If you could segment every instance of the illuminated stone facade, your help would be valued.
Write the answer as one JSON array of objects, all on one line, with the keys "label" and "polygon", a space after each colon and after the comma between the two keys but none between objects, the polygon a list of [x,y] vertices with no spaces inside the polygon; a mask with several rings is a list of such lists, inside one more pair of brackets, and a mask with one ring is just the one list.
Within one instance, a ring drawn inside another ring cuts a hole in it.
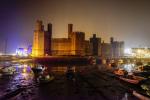
[{"label": "illuminated stone facade", "polygon": [[73,32],[73,24],[68,24],[68,38],[53,38],[52,40],[52,25],[50,24],[48,24],[48,30],[46,31],[44,31],[44,27],[42,23],[43,22],[38,20],[36,23],[36,28],[34,32],[33,43],[32,56],[38,56],[55,55],[53,56],[58,55],[85,55],[85,33],[83,32]]},{"label": "illuminated stone facade", "polygon": [[37,20],[36,25],[36,27],[34,33],[33,41],[32,56],[48,56],[52,55],[53,56],[72,55],[77,55],[82,56],[86,55],[99,56],[105,58],[116,58],[123,57],[124,46],[124,42],[114,41],[112,37],[110,40],[110,43],[101,43],[101,38],[96,37],[96,34],[93,34],[93,38],[92,36],[89,40],[85,40],[85,34],[86,33],[82,32],[73,31],[73,24],[68,24],[68,37],[66,38],[52,38],[52,24],[48,24],[47,29],[47,31],[44,30],[44,25],[43,27],[42,21]]},{"label": "illuminated stone facade", "polygon": [[52,55],[71,55],[71,39],[65,38],[56,38],[52,39]]},{"label": "illuminated stone facade", "polygon": [[85,47],[84,43],[85,41],[85,33],[83,32],[73,32],[72,31],[71,36],[70,38],[56,38],[52,39],[52,55],[85,55],[85,51],[84,53]]},{"label": "illuminated stone facade", "polygon": [[111,56],[109,57],[114,58],[119,58],[124,56],[124,42],[122,41],[114,41],[113,37],[110,38],[111,52]]},{"label": "illuminated stone facade", "polygon": [[92,38],[90,38],[90,45],[91,51],[91,55],[103,57],[101,58],[109,58],[107,59],[116,58],[120,58],[124,56],[124,42],[122,41],[114,41],[114,40],[111,36],[110,40],[110,43],[108,43],[102,42],[101,44],[101,38],[96,37],[96,33],[95,35],[94,33]]},{"label": "illuminated stone facade", "polygon": [[36,27],[34,31],[33,42],[32,52],[32,56],[40,56],[51,55],[51,39],[52,29],[52,25],[50,24],[48,24],[48,30],[46,31],[44,31],[44,27],[42,21],[38,20],[37,19],[36,26]]},{"label": "illuminated stone facade", "polygon": [[97,38],[95,33],[94,35],[93,33],[93,37],[91,39],[90,37],[90,41],[92,52],[91,50],[92,55],[96,55],[95,56],[99,55],[100,57],[101,53],[101,38]]},{"label": "illuminated stone facade", "polygon": [[84,45],[85,41],[85,33],[83,32],[73,32],[71,38],[71,54],[74,55],[85,55],[85,43]]},{"label": "illuminated stone facade", "polygon": [[89,40],[85,40],[85,44],[84,42],[85,46],[85,55],[90,56],[88,55],[92,55],[92,48],[91,44]]},{"label": "illuminated stone facade", "polygon": [[43,29],[42,21],[37,20],[36,25],[36,29],[34,31],[33,44],[32,55],[35,56],[43,56],[44,54],[44,44],[43,46],[44,42],[44,35],[45,33]]},{"label": "illuminated stone facade", "polygon": [[109,43],[104,43],[104,41],[101,45],[101,57],[104,58],[111,58],[111,44]]}]

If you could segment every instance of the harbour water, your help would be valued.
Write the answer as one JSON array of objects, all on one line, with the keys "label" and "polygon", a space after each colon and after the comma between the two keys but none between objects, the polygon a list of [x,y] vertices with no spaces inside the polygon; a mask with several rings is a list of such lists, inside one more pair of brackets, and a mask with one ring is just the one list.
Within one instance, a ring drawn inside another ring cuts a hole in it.
[{"label": "harbour water", "polygon": [[[132,95],[129,90],[132,87],[136,89],[138,87],[128,84],[124,83],[108,74],[104,71],[101,70],[103,69],[102,65],[71,65],[66,64],[60,65],[61,64],[53,65],[42,65],[46,70],[46,72],[53,76],[54,76],[54,80],[51,81],[45,84],[41,84],[37,81],[37,77],[34,72],[33,74],[32,68],[37,67],[35,66],[40,66],[40,64],[28,62],[24,63],[20,62],[13,64],[11,63],[13,62],[4,62],[0,65],[4,67],[2,68],[1,67],[0,86],[0,98],[2,99],[15,100],[48,100],[51,98],[59,99],[64,100],[73,98],[74,99],[85,99],[89,100],[93,99],[100,100],[120,100],[123,98],[138,99]],[[72,70],[73,75],[74,74],[73,78],[69,79],[68,79],[66,75],[68,71],[68,70]],[[9,68],[10,67],[9,71],[11,72],[9,73],[3,72],[3,68]],[[140,88],[136,90],[143,91]]]}]

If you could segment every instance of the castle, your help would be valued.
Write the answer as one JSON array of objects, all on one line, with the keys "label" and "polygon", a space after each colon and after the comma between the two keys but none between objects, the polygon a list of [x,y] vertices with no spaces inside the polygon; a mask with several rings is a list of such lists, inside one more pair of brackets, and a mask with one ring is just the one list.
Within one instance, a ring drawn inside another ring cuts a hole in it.
[{"label": "castle", "polygon": [[68,24],[68,37],[66,38],[52,38],[52,25],[50,22],[47,26],[47,30],[45,32],[43,22],[39,20],[36,21],[36,26],[34,32],[33,42],[32,55],[33,56],[37,57],[42,56],[64,56],[68,55],[83,56],[87,55],[100,56],[105,58],[109,58],[111,57],[115,58],[122,57],[123,55],[124,46],[124,42],[114,41],[112,37],[110,40],[110,43],[107,43],[101,42],[101,38],[97,38],[95,33],[94,35],[93,33],[93,37],[90,38],[90,40],[85,40],[85,34],[86,33],[82,32],[73,31],[73,24]]}]

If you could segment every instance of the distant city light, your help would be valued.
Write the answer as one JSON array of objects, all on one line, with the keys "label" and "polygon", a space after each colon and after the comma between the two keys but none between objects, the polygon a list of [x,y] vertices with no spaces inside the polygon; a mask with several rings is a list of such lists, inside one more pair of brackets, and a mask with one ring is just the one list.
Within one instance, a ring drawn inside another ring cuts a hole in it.
[{"label": "distant city light", "polygon": [[17,48],[16,50],[16,54],[15,55],[22,57],[26,57],[30,55],[32,52],[32,45],[29,45],[28,48]]},{"label": "distant city light", "polygon": [[134,53],[133,53],[131,48],[126,48],[124,51],[124,55],[127,57],[133,57],[134,55]]},{"label": "distant city light", "polygon": [[23,48],[20,48],[16,49],[16,55],[19,56],[28,56],[28,54],[27,49]]},{"label": "distant city light", "polygon": [[124,51],[125,54],[130,54],[131,56],[132,52],[132,49],[130,48],[126,48]]},{"label": "distant city light", "polygon": [[133,48],[132,52],[134,55],[134,57],[139,58],[150,58],[150,48]]},{"label": "distant city light", "polygon": [[126,57],[130,57],[139,58],[150,58],[150,48],[144,47],[146,48],[129,48],[125,49],[124,53]]},{"label": "distant city light", "polygon": [[125,66],[124,64],[124,69],[129,72],[132,72],[134,70],[135,64],[126,64]]},{"label": "distant city light", "polygon": [[141,54],[139,53],[141,53],[143,52],[139,49],[138,48],[137,53]]},{"label": "distant city light", "polygon": [[16,56],[16,53],[10,55],[15,56]]}]

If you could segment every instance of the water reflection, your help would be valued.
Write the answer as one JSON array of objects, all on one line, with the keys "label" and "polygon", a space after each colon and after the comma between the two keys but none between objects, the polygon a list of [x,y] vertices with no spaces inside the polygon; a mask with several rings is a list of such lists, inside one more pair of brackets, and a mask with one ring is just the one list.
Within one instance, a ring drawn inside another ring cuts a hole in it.
[{"label": "water reflection", "polygon": [[[28,64],[24,63],[26,64],[14,64],[8,67],[5,68],[15,68],[15,71],[12,72],[14,73],[7,76],[5,74],[7,73],[3,73],[3,78],[4,78],[8,77],[6,89],[6,91],[12,91],[21,87],[26,87],[36,83],[37,82],[39,82],[39,80],[43,82],[46,80],[47,81],[54,79],[54,75],[52,74],[57,73],[65,74],[71,72],[73,73],[77,71],[78,69],[77,67],[73,66],[43,66],[42,64],[42,71],[38,72],[39,73],[35,73],[34,74],[33,69],[38,67],[41,64],[36,64],[32,63]],[[10,73],[13,71],[11,70],[6,71],[9,73]]]},{"label": "water reflection", "polygon": [[47,67],[49,72],[58,73],[56,72],[61,73],[65,73],[69,70],[68,69],[74,70],[72,71],[76,72],[76,67],[74,66],[55,66],[51,67],[45,66]]},{"label": "water reflection", "polygon": [[16,66],[15,65],[16,71],[17,74],[15,74],[10,78],[10,82],[8,84],[8,89],[12,90],[17,89],[21,87],[23,87],[31,85],[33,82],[34,75],[30,67],[31,66],[26,65],[28,64],[25,64]]},{"label": "water reflection", "polygon": [[13,64],[8,65],[10,66],[6,66],[7,64],[6,62],[6,65],[1,65],[0,74],[2,75],[0,79],[0,100],[1,98],[5,99],[9,99],[12,95],[13,98],[13,95],[18,95],[16,94],[24,92],[24,89],[28,88],[29,86],[33,86],[34,82],[33,83],[34,75],[32,71],[30,66],[27,65],[29,64],[19,64],[21,63]]}]

